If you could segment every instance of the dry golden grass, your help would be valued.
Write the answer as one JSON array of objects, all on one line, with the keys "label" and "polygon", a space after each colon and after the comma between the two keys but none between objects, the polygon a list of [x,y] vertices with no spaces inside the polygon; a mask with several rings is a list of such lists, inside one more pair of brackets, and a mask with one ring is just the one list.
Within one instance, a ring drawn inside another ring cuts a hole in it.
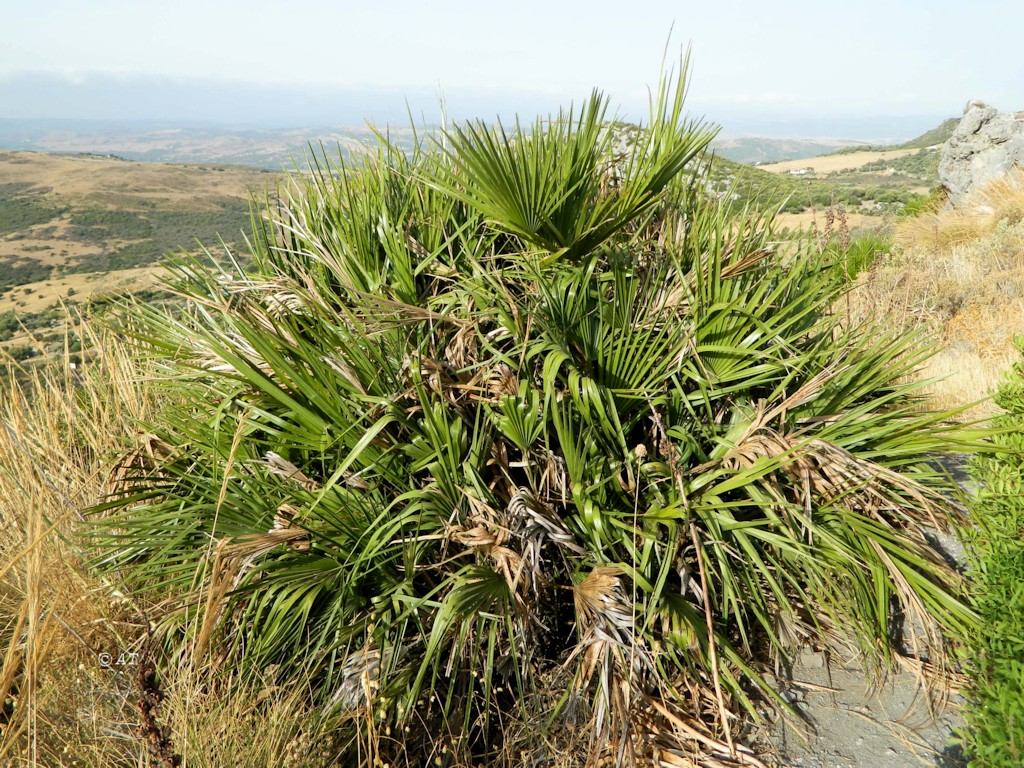
[{"label": "dry golden grass", "polygon": [[0,764],[62,765],[70,743],[79,758],[95,751],[96,742],[112,739],[105,731],[119,731],[118,722],[131,722],[124,697],[116,695],[123,681],[98,663],[99,654],[124,649],[137,632],[137,624],[124,604],[112,598],[112,588],[97,581],[83,569],[75,534],[83,508],[102,499],[105,464],[134,428],[133,421],[149,412],[149,399],[124,348],[109,336],[82,327],[83,339],[97,350],[89,366],[75,370],[68,363],[28,373],[20,385],[6,375],[0,415],[0,581],[0,635],[4,656],[0,698],[7,703],[0,740]]},{"label": "dry golden grass", "polygon": [[[999,385],[1003,373],[1019,357],[1011,340],[1024,334],[1024,174],[1014,173],[979,191],[967,208],[945,210],[899,223],[895,237],[901,251],[862,276],[850,297],[849,308],[855,322],[877,312],[905,332],[922,332],[936,341],[938,351],[921,372],[922,378],[941,378],[926,389],[939,406],[961,407],[990,396]],[[964,418],[980,418],[993,414],[997,408],[990,402],[970,409]]]},{"label": "dry golden grass", "polygon": [[[145,729],[138,672],[145,657],[145,605],[121,595],[117,584],[99,580],[83,566],[82,510],[104,499],[112,464],[137,438],[137,424],[153,417],[158,404],[146,380],[147,369],[115,334],[75,324],[86,348],[86,364],[72,368],[68,354],[63,361],[0,378],[0,705],[0,765],[112,768],[162,766],[149,747],[153,731]],[[233,689],[228,683],[213,684],[203,671],[185,667],[166,669],[158,682],[164,701],[154,710],[158,729],[168,740],[168,752],[182,757],[181,765],[199,768],[265,765],[316,768],[329,764],[330,740],[327,723],[303,701],[303,691]],[[0,353],[0,367],[12,365]]]},{"label": "dry golden grass", "polygon": [[1012,226],[1024,220],[1024,171],[1013,169],[1010,173],[975,191],[961,207],[939,211],[903,221],[896,231],[897,243],[908,249],[926,249],[934,252],[946,250],[992,235],[1000,224]]},{"label": "dry golden grass", "polygon": [[[825,211],[820,211],[809,210],[798,213],[779,213],[776,220],[780,227],[796,232],[803,231],[811,231],[816,228],[820,230],[824,225]],[[876,227],[881,219],[877,216],[871,216],[854,212],[845,213],[850,230],[867,230]]]}]

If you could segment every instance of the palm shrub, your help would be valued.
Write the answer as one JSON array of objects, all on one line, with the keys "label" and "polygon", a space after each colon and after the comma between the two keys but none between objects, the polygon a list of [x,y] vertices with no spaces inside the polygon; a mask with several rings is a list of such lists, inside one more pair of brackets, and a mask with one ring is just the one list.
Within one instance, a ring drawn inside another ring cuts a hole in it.
[{"label": "palm shrub", "polygon": [[844,282],[806,245],[779,242],[771,217],[709,198],[695,172],[715,131],[683,117],[684,74],[663,81],[640,139],[624,150],[607,129],[602,96],[527,128],[466,124],[404,154],[383,138],[366,156],[295,177],[257,221],[247,273],[184,259],[173,265],[173,288],[189,302],[184,315],[139,309],[133,320],[142,351],[161,361],[169,404],[140,447],[121,462],[116,493],[100,509],[96,561],[159,610],[169,662],[235,670],[271,685],[300,684],[336,719],[346,760],[510,764],[554,758],[562,748],[627,762],[654,752],[679,761],[692,744],[756,760],[734,744],[735,714],[777,697],[762,675],[765,659],[784,659],[804,642],[830,647],[846,638],[880,666],[892,659],[892,627],[900,615],[919,619],[921,652],[941,669],[945,632],[965,633],[977,619],[960,595],[960,578],[927,548],[920,525],[945,523],[950,509],[928,456],[968,438],[922,404],[907,376],[925,356],[915,341],[872,328],[844,328],[830,310]]}]

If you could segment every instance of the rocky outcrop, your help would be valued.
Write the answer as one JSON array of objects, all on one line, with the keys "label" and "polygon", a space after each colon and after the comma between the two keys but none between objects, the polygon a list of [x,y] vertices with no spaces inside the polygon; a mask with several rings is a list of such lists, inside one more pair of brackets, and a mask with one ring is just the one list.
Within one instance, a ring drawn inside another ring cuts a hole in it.
[{"label": "rocky outcrop", "polygon": [[961,205],[971,191],[987,182],[1004,175],[1016,166],[1024,170],[1024,112],[1004,113],[980,101],[971,101],[967,105],[960,123],[942,149],[939,165],[939,178],[948,192],[952,205]]}]

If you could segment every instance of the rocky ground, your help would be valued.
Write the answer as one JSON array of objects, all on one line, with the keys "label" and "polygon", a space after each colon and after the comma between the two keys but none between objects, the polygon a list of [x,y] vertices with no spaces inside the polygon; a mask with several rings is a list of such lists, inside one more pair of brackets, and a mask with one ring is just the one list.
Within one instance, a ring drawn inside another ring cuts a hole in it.
[{"label": "rocky ground", "polygon": [[[943,768],[961,768],[967,764],[956,739],[956,730],[964,724],[959,715],[960,696],[953,692],[944,701],[930,700],[923,693],[918,677],[908,668],[874,686],[868,672],[853,658],[844,660],[805,650],[792,669],[791,680],[779,683],[780,689],[806,720],[809,727],[801,729],[781,721],[774,725],[767,736],[785,766],[804,768],[917,768],[924,766]],[[943,557],[961,569],[965,563],[963,546],[955,537],[935,532],[927,532],[928,538]],[[939,458],[938,463],[969,494],[975,489],[966,471],[966,454],[953,454]]]},{"label": "rocky ground", "polygon": [[855,662],[826,664],[823,654],[806,652],[793,670],[793,680],[784,691],[811,726],[802,733],[784,721],[774,725],[770,738],[785,765],[803,768],[919,768],[923,765],[956,768],[967,765],[955,740],[955,729],[962,724],[957,713],[958,696],[953,695],[942,709],[930,712],[928,702],[922,694],[916,677],[909,671],[894,675],[878,686],[872,686],[868,674]]}]

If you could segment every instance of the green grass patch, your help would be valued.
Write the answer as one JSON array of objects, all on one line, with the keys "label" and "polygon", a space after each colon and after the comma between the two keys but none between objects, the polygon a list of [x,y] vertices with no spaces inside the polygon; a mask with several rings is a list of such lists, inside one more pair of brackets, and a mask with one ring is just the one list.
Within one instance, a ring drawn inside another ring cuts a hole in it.
[{"label": "green grass patch", "polygon": [[0,294],[16,286],[37,282],[49,278],[53,271],[53,267],[44,263],[31,258],[13,257],[0,257]]},{"label": "green grass patch", "polygon": [[917,153],[895,158],[884,158],[864,165],[858,170],[881,172],[890,168],[897,172],[913,177],[925,178],[930,180],[938,177],[939,154],[937,150],[920,149]]},{"label": "green grass patch", "polygon": [[825,255],[843,275],[849,281],[855,280],[860,273],[870,269],[877,259],[891,252],[893,245],[890,240],[877,234],[868,234],[851,239],[845,246],[836,237],[826,246]]}]

